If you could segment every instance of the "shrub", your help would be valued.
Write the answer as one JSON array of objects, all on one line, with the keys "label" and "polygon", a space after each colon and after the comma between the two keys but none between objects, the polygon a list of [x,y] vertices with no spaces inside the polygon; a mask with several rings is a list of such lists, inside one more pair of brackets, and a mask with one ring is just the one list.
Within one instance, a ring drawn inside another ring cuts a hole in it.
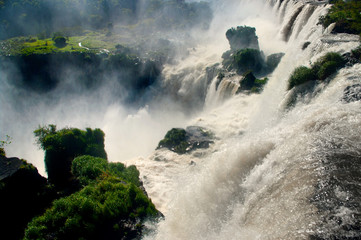
[{"label": "shrub", "polygon": [[312,66],[312,70],[317,76],[320,80],[323,80],[334,73],[340,68],[344,66],[345,62],[341,55],[338,53],[333,52],[329,52],[315,62]]},{"label": "shrub", "polygon": [[318,75],[317,75],[320,80],[324,80],[325,79],[329,76],[336,72],[338,68],[338,66],[337,62],[333,61],[329,61],[322,65],[318,72]]},{"label": "shrub", "polygon": [[104,133],[99,129],[91,130],[93,129],[88,129],[85,131],[74,128],[67,128],[57,131],[55,125],[50,125],[46,127],[41,127],[34,131],[38,143],[45,152],[45,166],[48,176],[49,181],[59,188],[64,188],[69,185],[73,176],[71,172],[71,167],[73,159],[78,156],[87,155],[106,159],[107,157],[104,147]]},{"label": "shrub", "polygon": [[295,86],[304,83],[308,81],[313,80],[319,79],[320,80],[324,80],[331,75],[341,68],[345,65],[345,61],[342,56],[338,53],[333,52],[329,52],[322,57],[317,60],[311,67],[311,69],[303,66],[296,68],[289,79],[289,83],[288,90]]},{"label": "shrub", "polygon": [[55,46],[59,47],[60,48],[65,47],[66,45],[66,38],[62,36],[56,36],[58,37],[53,38],[54,43],[55,41]]},{"label": "shrub", "polygon": [[96,180],[99,176],[105,172],[108,166],[108,164],[107,160],[102,158],[89,156],[90,155],[84,155],[86,156],[81,156],[74,159],[72,163],[72,172],[74,176],[78,178],[81,184],[85,186]]},{"label": "shrub", "polygon": [[289,82],[288,89],[294,88],[293,87],[301,84],[311,80],[316,80],[317,77],[316,76],[312,70],[313,69],[308,68],[304,66],[299,66],[301,67],[298,67],[294,70],[289,79]]},{"label": "shrub", "polygon": [[234,53],[232,61],[230,66],[228,66],[232,69],[236,69],[237,73],[242,74],[247,71],[251,71],[257,74],[261,71],[263,66],[265,65],[264,60],[260,51],[255,49],[243,49]]},{"label": "shrub", "polygon": [[108,167],[108,171],[110,174],[118,177],[137,186],[141,186],[141,184],[139,178],[139,172],[135,166],[133,165],[127,167],[126,168],[124,164],[117,162],[119,163],[109,163]]},{"label": "shrub", "polygon": [[84,186],[94,183],[100,180],[102,176],[114,176],[119,178],[125,181],[133,184],[137,186],[141,186],[139,179],[139,172],[134,165],[127,167],[123,164],[118,162],[116,163],[109,163],[106,159],[95,157],[85,155],[75,158],[72,163],[72,173],[80,182]]},{"label": "shrub", "polygon": [[178,153],[185,153],[188,147],[189,147],[189,143],[187,141],[186,135],[186,131],[183,129],[178,128],[174,128],[169,131],[166,134],[164,139],[159,142],[158,147],[159,148],[165,147]]},{"label": "shrub", "polygon": [[41,216],[35,218],[29,223],[25,233],[25,240],[36,239],[103,239],[105,235],[107,239],[132,239],[138,236],[139,238],[141,224],[147,217],[154,218],[158,213],[153,204],[144,194],[142,191],[133,184],[123,184],[118,177],[109,177],[94,185],[89,185],[82,190],[67,197],[54,201],[53,206],[49,209]]}]

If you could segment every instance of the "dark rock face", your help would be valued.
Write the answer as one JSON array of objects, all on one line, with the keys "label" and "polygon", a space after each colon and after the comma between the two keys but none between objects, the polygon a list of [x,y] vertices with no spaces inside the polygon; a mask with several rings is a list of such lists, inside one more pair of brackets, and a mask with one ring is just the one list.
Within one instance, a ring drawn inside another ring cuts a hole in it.
[{"label": "dark rock face", "polygon": [[237,92],[238,93],[243,90],[249,90],[255,85],[255,81],[256,79],[252,72],[247,72],[243,77],[241,81],[240,82],[240,87]]},{"label": "dark rock face", "polygon": [[349,86],[344,89],[344,93],[342,98],[342,102],[347,103],[353,102],[361,100],[361,84],[356,84]]},{"label": "dark rock face", "polygon": [[0,156],[0,181],[8,177],[10,177],[20,169],[20,168],[24,163],[20,159],[16,158],[7,158],[4,156]]},{"label": "dark rock face", "polygon": [[15,158],[7,158],[4,156],[0,156],[0,210],[1,214],[0,223],[0,229],[3,236],[7,236],[6,239],[22,239],[26,225],[33,217],[39,214],[48,206],[49,206],[52,199],[49,188],[47,186],[47,180],[39,174],[37,170],[33,165],[26,163],[26,161]]},{"label": "dark rock face", "polygon": [[159,76],[162,70],[163,62],[156,60],[141,60],[133,54],[119,53],[107,56],[93,53],[68,52],[63,53],[41,54],[34,54],[18,56],[0,57],[0,69],[8,69],[8,66],[14,66],[9,73],[12,77],[9,83],[18,89],[43,94],[48,93],[54,90],[65,81],[68,71],[72,71],[76,73],[74,79],[72,91],[77,94],[77,88],[91,92],[98,88],[107,84],[112,83],[115,91],[119,91],[124,88],[128,89],[129,95],[126,101],[131,101],[142,96],[143,91],[153,84]]},{"label": "dark rock face", "polygon": [[358,49],[360,48],[356,49],[350,52],[344,53],[342,56],[344,59],[346,63],[344,64],[347,66],[354,66],[352,65],[356,64],[360,62],[360,49]]},{"label": "dark rock face", "polygon": [[270,73],[274,71],[280,62],[282,58],[285,54],[283,53],[275,53],[268,56],[267,55],[266,61],[267,69],[267,73]]}]

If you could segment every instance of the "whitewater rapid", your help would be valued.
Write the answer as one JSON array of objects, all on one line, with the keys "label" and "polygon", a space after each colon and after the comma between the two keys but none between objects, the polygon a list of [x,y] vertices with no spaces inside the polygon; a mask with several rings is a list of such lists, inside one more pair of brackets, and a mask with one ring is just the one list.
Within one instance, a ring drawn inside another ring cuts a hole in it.
[{"label": "whitewater rapid", "polygon": [[[129,160],[127,164],[135,164],[140,171],[146,190],[159,210],[165,214],[165,219],[154,226],[154,232],[144,239],[307,239],[312,238],[331,239],[348,237],[354,239],[361,238],[361,233],[357,230],[360,225],[360,190],[360,170],[352,170],[360,166],[361,140],[361,114],[360,102],[345,103],[341,101],[346,87],[360,82],[361,72],[361,63],[343,69],[329,79],[329,84],[319,84],[319,94],[302,96],[294,107],[287,109],[287,79],[295,67],[302,65],[308,66],[326,53],[332,51],[344,53],[359,46],[359,36],[346,35],[331,35],[317,23],[320,16],[327,12],[329,5],[304,5],[303,1],[268,1],[267,8],[259,15],[240,18],[237,25],[249,24],[250,19],[255,19],[255,24],[270,20],[273,13],[273,38],[278,39],[280,45],[276,50],[283,50],[286,54],[277,68],[271,76],[262,94],[258,95],[234,94],[234,78],[215,90],[215,78],[207,90],[204,110],[185,124],[205,127],[214,132],[217,138],[216,143],[206,150],[199,150],[191,154],[179,155],[165,149],[155,151],[151,156]],[[263,31],[255,25],[260,41],[260,48],[266,42],[272,31]],[[243,7],[258,7],[259,1],[239,1]],[[346,171],[354,171],[354,183],[344,176]],[[194,82],[186,82],[197,84],[199,73],[197,69],[193,78]],[[172,72],[185,70],[180,66],[180,70],[173,66]],[[302,51],[305,42],[309,42],[309,46]],[[267,46],[268,51],[272,51],[272,44]],[[211,63],[202,57],[205,64]],[[224,88],[231,88],[227,92]]]}]

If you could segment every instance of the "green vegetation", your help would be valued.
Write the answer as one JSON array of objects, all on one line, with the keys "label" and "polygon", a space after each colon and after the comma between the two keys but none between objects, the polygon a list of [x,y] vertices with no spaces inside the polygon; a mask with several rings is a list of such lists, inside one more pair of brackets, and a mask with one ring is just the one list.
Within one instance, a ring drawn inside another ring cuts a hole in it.
[{"label": "green vegetation", "polygon": [[106,159],[107,157],[104,147],[104,133],[99,129],[92,130],[88,127],[85,131],[74,128],[67,128],[57,131],[55,125],[50,125],[46,127],[41,127],[34,131],[38,143],[45,152],[45,166],[48,176],[49,181],[54,184],[57,188],[62,189],[71,187],[73,176],[71,172],[71,167],[73,159],[78,156],[87,155],[98,157]]},{"label": "green vegetation", "polygon": [[[263,75],[264,76],[274,71],[274,70],[278,65],[284,55],[283,53],[278,53],[272,54],[265,58],[264,54],[259,48],[258,38],[256,35],[256,29],[252,27],[246,26],[237,26],[237,28],[232,28],[227,30],[226,35],[230,45],[231,49],[223,53],[222,57],[223,61],[222,63],[224,68],[228,71],[234,70],[240,75],[244,75],[249,72],[253,72],[257,76]],[[261,90],[258,86],[254,90],[255,93]],[[218,79],[222,79],[224,75],[219,75]]]},{"label": "green vegetation", "polygon": [[251,71],[256,73],[260,73],[262,69],[265,64],[263,57],[260,51],[256,49],[252,49],[246,48],[248,49],[241,49],[237,51],[229,58],[225,58],[223,62],[223,65],[226,69],[231,70],[233,69],[237,71],[238,74],[242,74],[246,72]]},{"label": "green vegetation", "polygon": [[238,72],[242,73],[250,70],[254,72],[258,72],[261,71],[263,64],[263,59],[260,51],[256,49],[250,49],[246,48],[248,49],[243,49],[236,52],[233,56],[233,63],[234,68],[236,68]]},{"label": "green vegetation", "polygon": [[339,33],[343,33],[360,34],[361,32],[361,1],[357,0],[346,1],[340,0],[335,0],[330,2],[333,4],[327,15],[321,17],[320,22],[324,27],[328,27],[331,23],[336,23],[333,32]]},{"label": "green vegetation", "polygon": [[134,239],[141,234],[142,226],[142,221],[150,217],[156,217],[158,213],[154,206],[141,190],[131,183],[123,183],[118,177],[109,176],[100,181],[95,185],[89,185],[80,191],[69,196],[55,201],[50,209],[46,211],[44,215],[34,218],[29,224],[26,230],[24,239],[89,239]]},{"label": "green vegetation", "polygon": [[244,26],[239,26],[236,28],[232,28],[227,30],[226,35],[230,45],[231,50],[226,52],[222,55],[223,61],[223,66],[228,70],[236,70],[238,74],[242,74],[248,71],[260,72],[264,64],[264,60],[259,48],[258,42],[258,38],[255,33],[256,29],[252,27]]},{"label": "green vegetation", "polygon": [[107,160],[103,158],[88,156],[90,155],[84,155],[74,159],[72,163],[71,171],[76,178],[80,181],[81,185],[85,186],[90,184],[90,183],[94,182],[103,174],[104,174],[107,168],[108,164]]},{"label": "green vegetation", "polygon": [[186,131],[183,129],[178,128],[174,128],[169,131],[166,134],[163,140],[159,141],[158,148],[162,148],[164,147],[169,149],[180,154],[187,152],[187,148],[191,145],[187,142]]},{"label": "green vegetation", "polygon": [[66,41],[67,41],[65,37],[63,36],[56,36],[58,37],[54,37],[53,40],[55,42],[55,46],[57,46],[59,48],[65,47],[66,45]]},{"label": "green vegetation", "polygon": [[[57,130],[55,125],[49,125],[34,131],[38,143],[45,151],[45,162],[48,173],[54,172],[68,176],[62,179],[56,178],[56,193],[46,180],[38,174],[36,168],[24,162],[16,173],[7,182],[0,182],[0,196],[7,196],[0,199],[0,207],[5,207],[1,221],[2,225],[9,226],[10,236],[20,239],[25,230],[25,239],[117,239],[139,239],[146,228],[143,224],[145,220],[155,220],[161,215],[141,188],[142,184],[139,179],[139,172],[134,165],[127,167],[121,163],[109,163],[106,159],[106,154],[104,150],[104,133],[99,129],[92,130],[88,127],[85,131],[74,128],[68,128]],[[72,177],[72,183],[78,183],[73,191],[59,192],[59,187],[69,187],[68,177]],[[71,173],[67,167],[70,162]],[[22,203],[26,199],[26,204]],[[57,182],[61,180],[66,182]],[[18,219],[21,214],[22,218]],[[13,233],[14,229],[17,234]]]},{"label": "green vegetation", "polygon": [[339,69],[343,67],[345,63],[345,61],[342,56],[338,53],[332,52],[330,52],[325,55],[316,61],[312,66],[312,71],[317,75],[318,79],[323,80],[324,80],[329,76],[334,73]]},{"label": "green vegetation", "polygon": [[174,128],[167,132],[163,140],[159,142],[157,149],[166,148],[179,154],[183,154],[188,153],[194,150],[204,148],[209,148],[210,144],[214,143],[214,135],[211,131],[199,126],[188,126],[186,129]]},{"label": "green vegetation", "polygon": [[330,52],[325,55],[316,61],[310,68],[303,66],[298,67],[294,70],[289,79],[289,82],[288,89],[294,88],[293,87],[309,81],[324,80],[328,77],[333,74],[339,69],[345,65],[345,61],[340,54],[334,52]]},{"label": "green vegetation", "polygon": [[[89,50],[85,49],[77,50],[70,50],[69,42],[65,48],[58,48],[52,45],[37,47],[36,44],[40,42],[45,42],[43,39],[29,44],[35,47],[22,48],[22,54],[0,57],[0,68],[5,68],[10,64],[18,66],[18,72],[11,81],[19,87],[42,93],[47,92],[57,87],[57,85],[63,81],[63,73],[69,69],[81,69],[78,73],[76,83],[90,89],[95,89],[101,85],[106,81],[115,80],[120,89],[126,88],[129,93],[128,97],[133,99],[124,99],[124,101],[132,100],[142,94],[142,90],[148,87],[154,83],[160,74],[162,66],[167,57],[160,57],[157,59],[141,58],[129,48],[125,47],[120,48],[111,53],[98,54],[99,50]],[[47,53],[44,50],[52,52]]]},{"label": "green vegetation", "polygon": [[260,93],[263,89],[264,85],[267,83],[268,79],[269,78],[258,79],[253,75],[252,71],[249,71],[245,73],[244,72],[243,77],[240,82],[240,86],[237,91],[237,93],[239,93],[245,90],[250,90],[251,93]]},{"label": "green vegetation", "polygon": [[306,82],[316,80],[317,77],[312,70],[312,69],[309,68],[304,66],[299,66],[301,67],[298,67],[294,70],[289,79],[289,82],[288,89],[294,88],[293,87],[301,84]]},{"label": "green vegetation", "polygon": [[[116,50],[116,45],[119,44],[115,38],[119,36],[119,39],[122,40],[122,37],[118,35],[111,37],[106,37],[104,33],[92,31],[84,31],[82,35],[76,36],[64,37],[67,43],[62,45],[60,49],[53,40],[62,36],[60,36],[49,38],[17,37],[5,40],[0,42],[0,55],[5,56],[15,56],[20,55],[24,56],[34,54],[43,54],[67,52],[76,52],[83,53],[81,52],[94,53],[101,53],[106,49],[113,52]],[[81,43],[81,46],[78,44]]]},{"label": "green vegetation", "polygon": [[140,174],[136,167],[134,165],[128,166],[130,167],[125,167],[124,164],[118,162],[116,163],[109,163],[107,169],[110,175],[113,175],[120,178],[127,182],[129,182],[139,187],[142,185],[139,179],[139,176]]},{"label": "green vegetation", "polygon": [[125,181],[133,184],[139,187],[141,185],[139,179],[139,171],[133,166],[125,167],[125,165],[121,163],[108,163],[107,159],[85,155],[75,158],[73,161],[71,170],[73,174],[80,182],[82,186],[85,186],[96,182],[102,177],[111,175],[119,178]]}]

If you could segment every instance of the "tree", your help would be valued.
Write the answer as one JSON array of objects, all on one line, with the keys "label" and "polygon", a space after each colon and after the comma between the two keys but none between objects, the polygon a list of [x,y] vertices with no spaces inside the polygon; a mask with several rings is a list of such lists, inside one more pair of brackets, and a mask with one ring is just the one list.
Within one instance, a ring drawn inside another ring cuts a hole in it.
[{"label": "tree", "polygon": [[65,47],[66,45],[66,41],[67,41],[65,37],[63,36],[58,36],[54,38],[53,39],[54,43],[55,41],[55,46],[57,46],[59,48]]},{"label": "tree", "polygon": [[49,181],[55,185],[58,189],[62,190],[71,187],[71,184],[74,177],[71,171],[72,160],[77,156],[86,155],[108,159],[104,147],[104,134],[102,130],[98,129],[93,129],[87,128],[86,131],[74,128],[65,128],[57,131],[55,125],[49,125],[46,127],[40,127],[36,130],[34,132],[37,142],[45,152],[45,157],[44,157],[46,172],[47,170]]}]

